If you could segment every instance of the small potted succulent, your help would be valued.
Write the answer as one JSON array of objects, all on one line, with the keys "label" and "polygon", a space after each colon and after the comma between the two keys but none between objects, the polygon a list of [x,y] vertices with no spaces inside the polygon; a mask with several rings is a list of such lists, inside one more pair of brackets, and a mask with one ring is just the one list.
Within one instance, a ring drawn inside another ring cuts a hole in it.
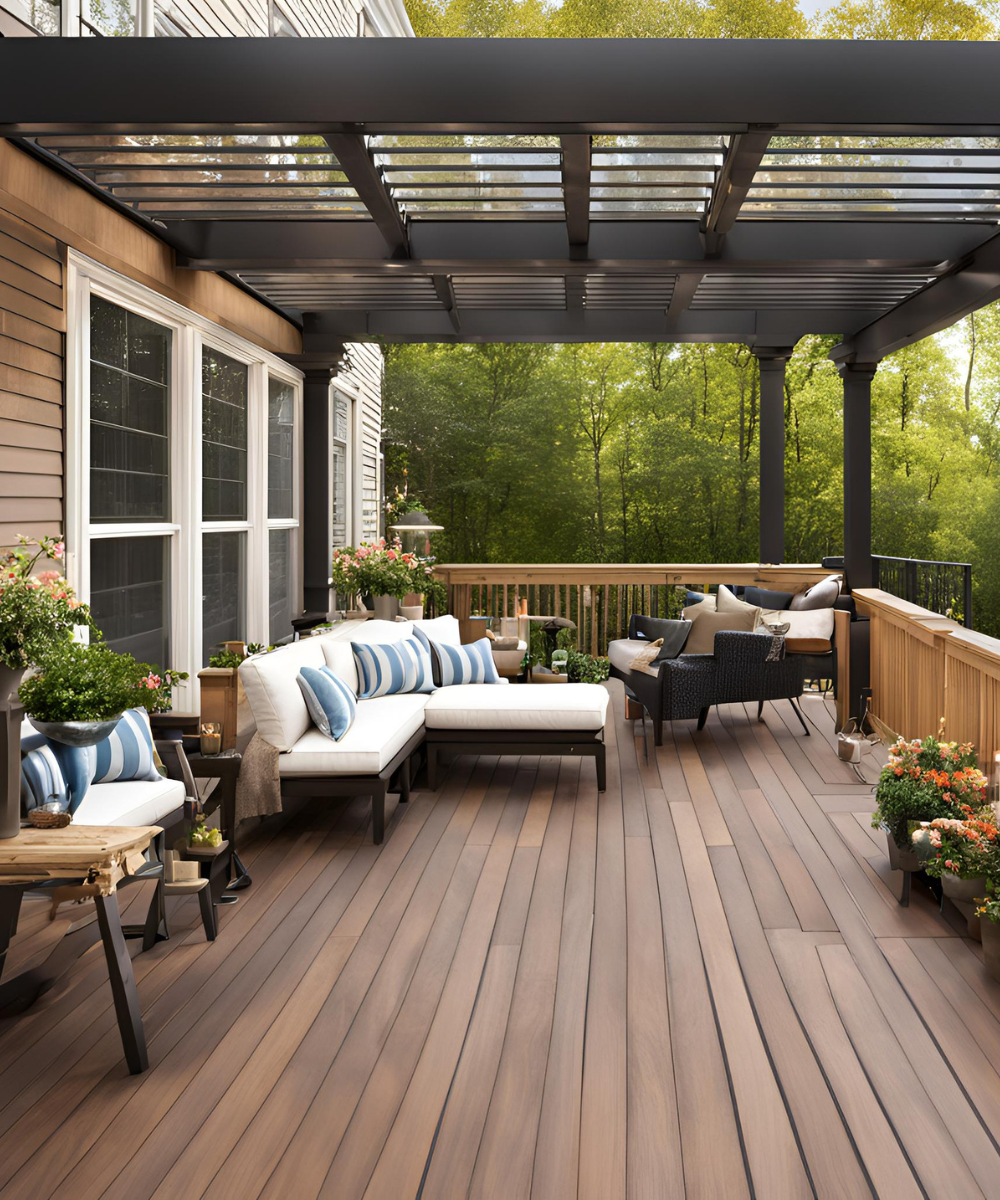
[{"label": "small potted succulent", "polygon": [[26,670],[39,664],[55,643],[71,640],[77,627],[86,626],[92,638],[100,638],[87,607],[79,602],[64,577],[55,569],[32,574],[40,559],[62,560],[65,552],[62,539],[43,538],[36,541],[20,536],[18,547],[7,554],[0,566],[0,702],[15,692]]},{"label": "small potted succulent", "polygon": [[54,741],[77,747],[93,746],[107,737],[126,710],[139,706],[155,712],[162,701],[162,678],[128,654],[119,654],[100,644],[90,647],[65,641],[52,648],[36,672],[21,685],[19,695],[31,722],[37,730]]},{"label": "small potted succulent", "polygon": [[987,806],[986,779],[978,767],[973,745],[941,741],[931,735],[922,741],[900,739],[890,747],[888,764],[882,770],[876,791],[876,807],[871,825],[886,831],[890,865],[895,869],[912,872],[923,870],[924,862],[910,838],[917,825],[943,818],[960,820],[983,813]]}]

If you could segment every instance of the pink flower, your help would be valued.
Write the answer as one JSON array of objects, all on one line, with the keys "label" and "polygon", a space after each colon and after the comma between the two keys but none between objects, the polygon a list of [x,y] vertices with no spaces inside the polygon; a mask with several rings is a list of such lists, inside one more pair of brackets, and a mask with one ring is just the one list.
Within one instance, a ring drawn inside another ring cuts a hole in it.
[{"label": "pink flower", "polygon": [[143,678],[142,683],[148,690],[157,690],[161,685],[161,680],[160,676],[150,673],[148,676]]},{"label": "pink flower", "polygon": [[55,544],[52,549],[51,556],[54,559],[58,560],[64,558],[65,548],[64,542],[60,541]]},{"label": "pink flower", "polygon": [[387,552],[387,556],[390,561],[395,561],[397,557],[396,551],[390,548]]}]

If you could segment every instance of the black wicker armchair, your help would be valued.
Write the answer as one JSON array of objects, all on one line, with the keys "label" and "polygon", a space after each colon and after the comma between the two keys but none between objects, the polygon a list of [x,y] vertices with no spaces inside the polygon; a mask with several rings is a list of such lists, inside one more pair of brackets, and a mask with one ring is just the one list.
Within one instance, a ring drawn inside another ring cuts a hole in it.
[{"label": "black wicker armchair", "polygon": [[[789,699],[807,736],[810,732],[796,702],[803,690],[804,668],[796,656],[785,656],[783,640],[767,633],[721,632],[715,635],[714,654],[689,654],[661,661],[655,674],[630,670],[625,657],[612,656],[610,674],[624,683],[628,699],[642,706],[652,720],[655,745],[662,745],[662,725],[664,721],[698,719],[698,729],[703,728],[712,704],[757,701],[759,718],[766,700]],[[634,615],[630,622],[628,641],[648,642],[662,636],[668,622]]]}]

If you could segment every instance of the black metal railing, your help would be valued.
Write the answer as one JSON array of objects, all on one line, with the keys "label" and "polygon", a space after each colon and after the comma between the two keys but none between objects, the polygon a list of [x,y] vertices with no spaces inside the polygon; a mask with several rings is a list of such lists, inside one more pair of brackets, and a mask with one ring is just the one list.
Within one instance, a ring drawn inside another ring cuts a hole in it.
[{"label": "black metal railing", "polygon": [[961,622],[967,627],[972,628],[972,564],[873,556],[875,583],[878,588],[934,612]]}]

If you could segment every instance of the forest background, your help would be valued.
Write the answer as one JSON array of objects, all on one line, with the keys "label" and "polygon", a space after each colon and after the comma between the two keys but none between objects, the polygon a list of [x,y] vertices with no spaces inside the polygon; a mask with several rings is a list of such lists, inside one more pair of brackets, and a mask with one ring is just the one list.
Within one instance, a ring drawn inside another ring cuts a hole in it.
[{"label": "forest background", "polygon": [[[434,541],[439,559],[462,562],[738,562],[758,559],[758,366],[746,345],[637,343],[573,345],[386,345],[384,426],[388,493],[407,492],[403,508],[420,504],[446,529]],[[875,554],[973,563],[975,628],[1000,637],[1000,308],[999,303],[883,361],[873,386],[873,547]],[[994,40],[1000,27],[998,4],[942,0],[845,0],[810,16],[791,0],[518,0],[407,0],[418,36],[754,37]],[[805,562],[842,552],[842,386],[827,353],[837,339],[814,337],[801,340],[786,372],[786,561]]]}]

